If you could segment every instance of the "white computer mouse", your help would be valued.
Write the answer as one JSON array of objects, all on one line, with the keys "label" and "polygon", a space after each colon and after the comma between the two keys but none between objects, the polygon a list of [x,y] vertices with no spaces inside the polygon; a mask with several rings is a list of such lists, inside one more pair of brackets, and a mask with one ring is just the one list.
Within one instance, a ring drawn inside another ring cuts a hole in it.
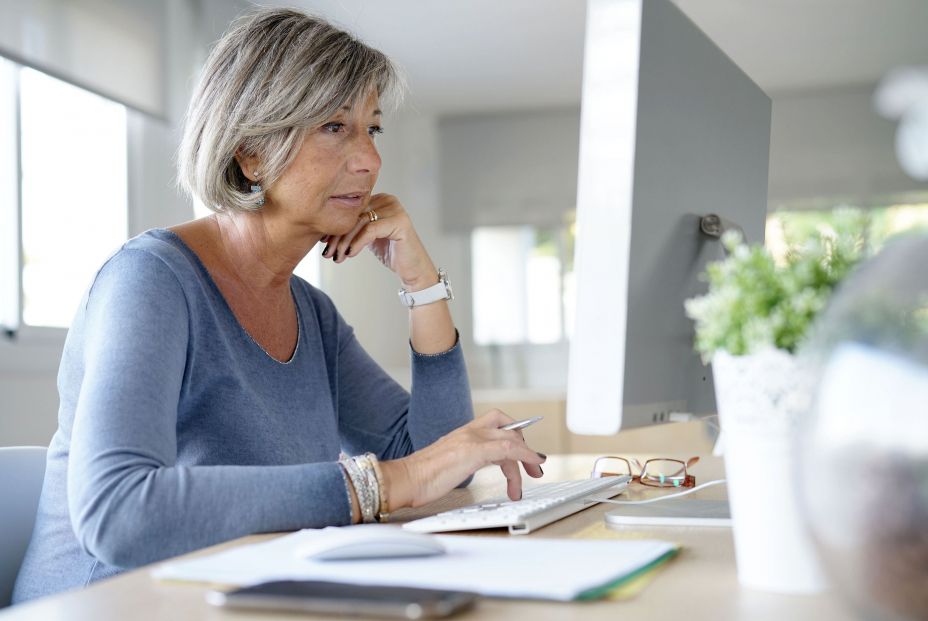
[{"label": "white computer mouse", "polygon": [[328,527],[314,533],[311,539],[298,546],[295,553],[299,558],[324,561],[418,557],[441,555],[446,552],[445,546],[432,535],[404,531],[397,526],[377,524],[367,524],[342,527]]}]

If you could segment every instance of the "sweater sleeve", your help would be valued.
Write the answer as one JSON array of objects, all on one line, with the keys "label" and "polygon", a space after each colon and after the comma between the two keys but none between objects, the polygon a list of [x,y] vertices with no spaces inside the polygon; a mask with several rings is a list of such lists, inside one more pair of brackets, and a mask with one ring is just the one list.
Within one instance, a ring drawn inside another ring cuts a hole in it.
[{"label": "sweater sleeve", "polygon": [[343,319],[339,315],[338,396],[339,425],[344,448],[350,455],[370,451],[382,459],[393,459],[403,457],[434,442],[441,437],[473,419],[473,410],[466,368],[459,339],[452,348],[442,353],[431,355],[418,354],[410,346],[412,370],[412,393],[402,388],[367,354]]},{"label": "sweater sleeve", "polygon": [[173,272],[160,258],[142,250],[121,250],[100,270],[87,297],[80,326],[83,351],[79,372],[82,376],[71,435],[67,488],[69,513],[77,539],[87,553],[106,564],[122,568],[134,567],[249,534],[349,523],[351,514],[344,475],[337,463],[278,466],[186,466],[177,464],[177,413],[180,390],[185,376],[190,320],[184,291]]}]

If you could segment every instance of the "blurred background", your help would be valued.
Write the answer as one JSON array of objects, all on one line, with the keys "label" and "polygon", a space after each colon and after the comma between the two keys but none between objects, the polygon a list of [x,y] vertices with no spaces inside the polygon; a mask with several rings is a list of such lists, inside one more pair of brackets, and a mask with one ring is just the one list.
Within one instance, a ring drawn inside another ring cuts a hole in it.
[{"label": "blurred background", "polygon": [[[437,264],[447,269],[457,297],[451,306],[463,340],[478,410],[496,405],[516,416],[540,413],[562,421],[573,304],[573,246],[585,10],[581,0],[304,0],[285,3],[332,20],[388,54],[406,70],[410,92],[401,108],[388,116],[380,144],[384,165],[377,189],[399,196]],[[126,239],[152,227],[168,226],[206,213],[175,190],[173,157],[186,104],[209,46],[250,3],[239,0],[0,0],[0,324],[0,445],[47,444],[57,425],[56,372],[68,324],[97,267]],[[866,235],[874,246],[895,232],[928,223],[928,168],[920,178],[915,161],[905,172],[897,159],[898,115],[874,102],[877,89],[894,71],[928,65],[928,3],[921,0],[676,0],[676,4],[773,98],[766,244],[775,253],[784,253],[790,237],[810,228],[827,228],[837,206],[867,210]],[[330,294],[371,355],[401,383],[408,386],[407,316],[396,300],[397,281],[369,255],[338,266],[321,263],[313,252],[297,272]],[[560,424],[537,430],[536,448],[551,452],[585,450]]]}]

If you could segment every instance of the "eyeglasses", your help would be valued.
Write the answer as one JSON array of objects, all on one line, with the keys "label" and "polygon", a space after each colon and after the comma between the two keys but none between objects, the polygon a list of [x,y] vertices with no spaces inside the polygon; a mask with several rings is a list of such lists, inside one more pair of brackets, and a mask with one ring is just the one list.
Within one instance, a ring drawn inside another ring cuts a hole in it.
[{"label": "eyeglasses", "polygon": [[644,485],[656,487],[694,487],[696,483],[695,477],[687,472],[687,468],[691,467],[699,461],[699,457],[692,457],[685,461],[667,458],[656,458],[647,460],[643,464],[636,459],[613,456],[603,456],[596,459],[590,477],[594,478],[629,475],[632,477],[631,482],[639,482]]}]

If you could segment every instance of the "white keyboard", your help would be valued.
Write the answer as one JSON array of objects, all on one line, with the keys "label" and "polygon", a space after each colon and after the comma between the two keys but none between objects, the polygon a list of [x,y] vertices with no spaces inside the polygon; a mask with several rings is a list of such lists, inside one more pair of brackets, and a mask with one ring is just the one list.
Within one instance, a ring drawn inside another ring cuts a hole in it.
[{"label": "white keyboard", "polygon": [[404,529],[424,533],[493,528],[508,528],[511,534],[527,534],[545,525],[592,506],[591,502],[583,502],[591,496],[612,497],[624,491],[631,477],[627,476],[566,481],[539,485],[526,489],[521,500],[515,501],[504,498],[445,512],[403,524]]}]

